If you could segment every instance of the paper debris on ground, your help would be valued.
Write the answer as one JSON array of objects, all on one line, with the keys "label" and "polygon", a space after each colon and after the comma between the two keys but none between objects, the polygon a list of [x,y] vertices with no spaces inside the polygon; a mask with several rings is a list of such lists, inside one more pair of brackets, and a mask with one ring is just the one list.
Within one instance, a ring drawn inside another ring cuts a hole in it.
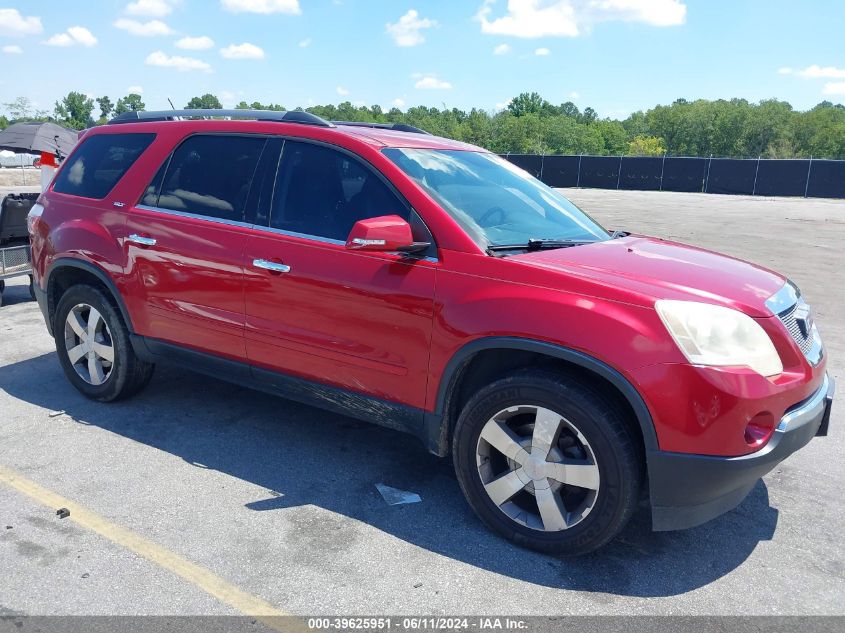
[{"label": "paper debris on ground", "polygon": [[389,505],[395,505],[415,503],[421,502],[421,498],[417,493],[401,490],[378,482],[375,486],[385,501]]}]

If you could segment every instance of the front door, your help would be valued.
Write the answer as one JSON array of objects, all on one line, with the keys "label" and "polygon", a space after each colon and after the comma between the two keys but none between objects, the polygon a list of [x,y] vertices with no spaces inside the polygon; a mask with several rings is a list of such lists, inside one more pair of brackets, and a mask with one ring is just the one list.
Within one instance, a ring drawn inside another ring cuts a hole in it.
[{"label": "front door", "polygon": [[251,230],[245,246],[244,263],[246,346],[250,362],[259,368],[280,372],[420,409],[424,408],[430,340],[433,316],[434,281],[437,262],[433,258],[409,259],[395,254],[354,252],[345,250],[346,237],[356,220],[384,215],[400,215],[410,220],[412,210],[372,168],[346,153],[323,145],[287,140],[284,145],[271,201],[267,201],[266,213],[258,212],[267,224]]},{"label": "front door", "polygon": [[130,210],[126,226],[127,276],[132,287],[123,294],[135,304],[130,307],[138,334],[236,360],[245,361],[242,258],[248,226],[246,212],[251,182],[267,139],[262,136],[206,135],[189,136],[164,164],[139,204]]}]

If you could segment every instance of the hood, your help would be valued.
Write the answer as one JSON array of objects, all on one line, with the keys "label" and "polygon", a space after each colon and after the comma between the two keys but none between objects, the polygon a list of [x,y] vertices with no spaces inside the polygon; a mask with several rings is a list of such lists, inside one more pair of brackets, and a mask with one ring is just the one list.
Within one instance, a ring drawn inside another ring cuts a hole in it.
[{"label": "hood", "polygon": [[786,284],[786,278],[774,272],[747,262],[706,250],[656,238],[631,236],[575,247],[533,252],[507,258],[529,266],[590,279],[604,286],[614,287],[635,295],[643,304],[652,305],[656,299],[673,299],[697,301],[722,305],[739,310],[753,317],[767,317],[773,315],[764,302]]}]

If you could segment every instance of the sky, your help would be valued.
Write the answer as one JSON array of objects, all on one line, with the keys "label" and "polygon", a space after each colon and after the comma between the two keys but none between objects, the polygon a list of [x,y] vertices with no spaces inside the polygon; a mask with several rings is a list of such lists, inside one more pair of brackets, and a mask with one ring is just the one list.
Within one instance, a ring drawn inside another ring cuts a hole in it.
[{"label": "sky", "polygon": [[148,109],[168,108],[168,97],[180,108],[193,96],[213,92],[227,108],[241,101],[283,104],[286,108],[342,102],[404,108],[419,106],[502,109],[513,95],[534,90],[556,105],[571,100],[581,108],[591,106],[603,117],[622,118],[635,111],[683,98],[783,99],[802,111],[822,101],[845,102],[845,3],[841,0],[410,0],[89,0],[84,2],[0,0],[0,104],[24,95],[45,111],[70,90],[116,99],[132,92],[141,93]]}]

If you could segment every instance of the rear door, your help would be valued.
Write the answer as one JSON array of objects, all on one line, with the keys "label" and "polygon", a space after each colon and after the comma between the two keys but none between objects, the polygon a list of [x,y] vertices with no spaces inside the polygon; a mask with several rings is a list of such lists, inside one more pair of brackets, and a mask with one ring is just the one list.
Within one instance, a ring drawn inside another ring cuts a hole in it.
[{"label": "rear door", "polygon": [[140,202],[129,213],[126,227],[127,277],[131,286],[126,293],[138,334],[236,360],[245,360],[242,257],[247,228],[252,225],[247,210],[252,181],[267,139],[260,136],[221,134],[196,134],[185,139],[163,164]]},{"label": "rear door", "polygon": [[[259,379],[274,381],[273,372],[280,372],[420,409],[424,407],[437,261],[432,257],[409,259],[395,254],[346,251],[344,241],[356,220],[385,215],[399,215],[411,221],[413,212],[380,174],[354,156],[331,146],[289,139],[284,144],[271,198],[261,200],[255,228],[246,242],[244,256],[247,353]],[[432,241],[422,222],[416,222],[417,240]]]}]

